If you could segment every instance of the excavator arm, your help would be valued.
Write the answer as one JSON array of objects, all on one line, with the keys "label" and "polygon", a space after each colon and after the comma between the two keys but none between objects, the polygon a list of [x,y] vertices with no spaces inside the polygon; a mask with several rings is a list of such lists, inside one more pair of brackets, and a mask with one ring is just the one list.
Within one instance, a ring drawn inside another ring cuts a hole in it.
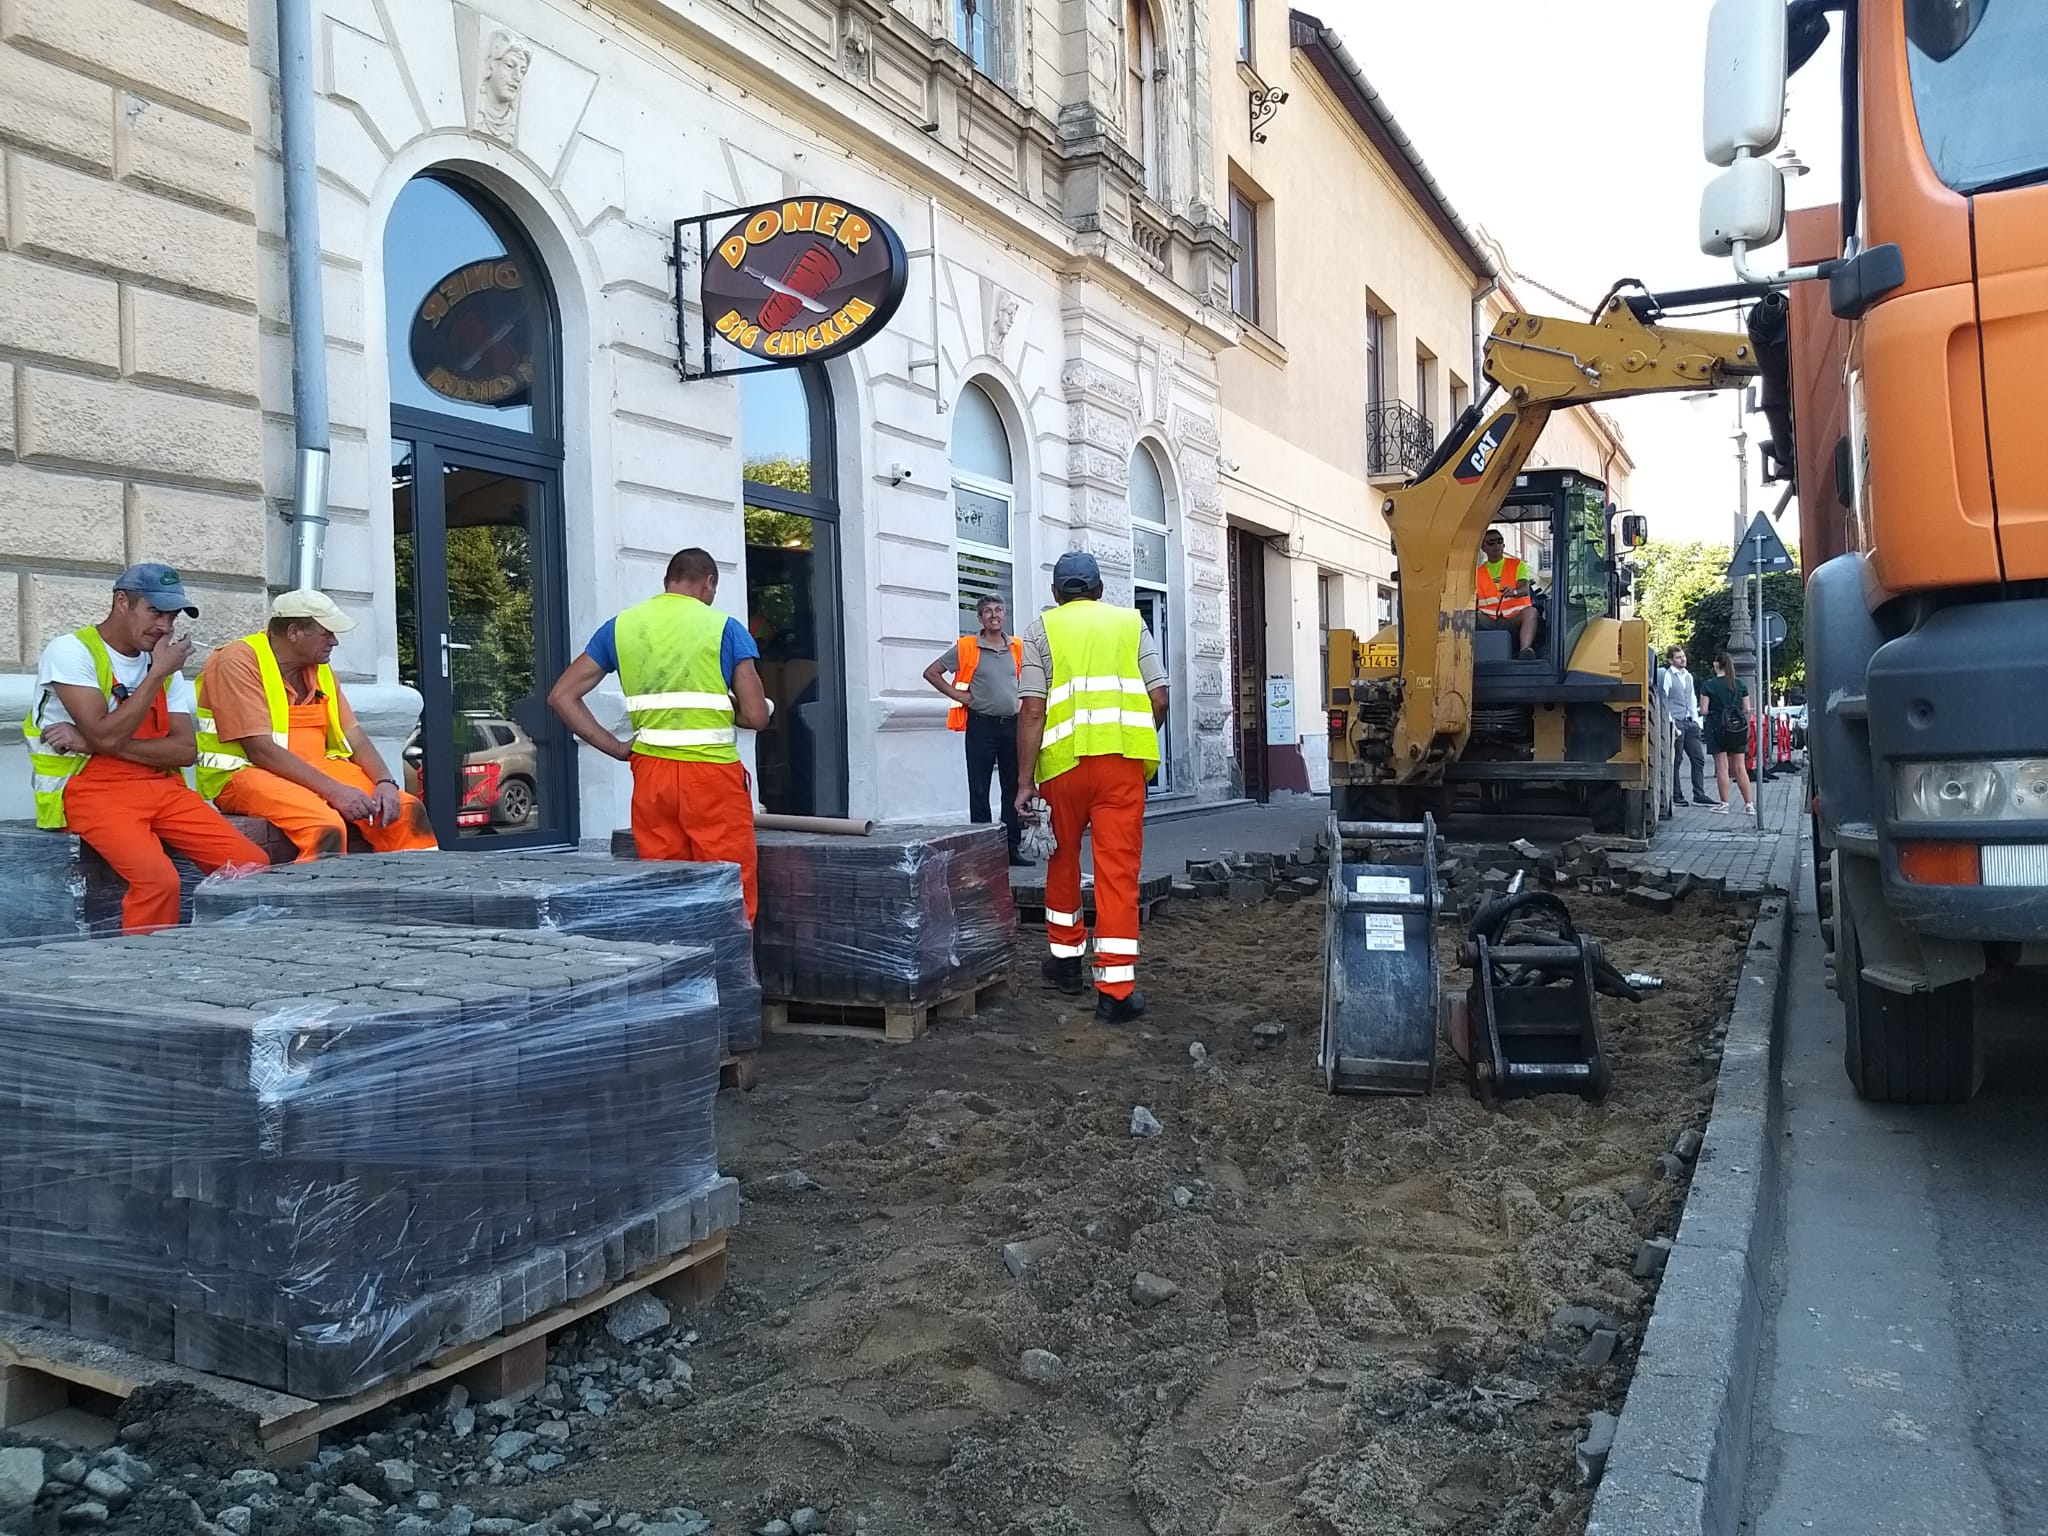
[{"label": "excavator arm", "polygon": [[1471,726],[1477,555],[1485,529],[1501,507],[1554,410],[1654,393],[1725,388],[1757,375],[1756,349],[1746,336],[1666,327],[1639,320],[1627,299],[1615,296],[1591,323],[1512,313],[1501,320],[1485,345],[1484,374],[1508,400],[1482,421],[1469,411],[1419,479],[1389,495],[1381,507],[1389,525],[1400,581],[1400,664],[1398,677],[1385,682],[1358,681],[1359,694],[1393,705],[1391,730],[1381,742],[1361,742],[1368,756],[1382,756],[1395,783],[1430,783],[1463,751]]}]

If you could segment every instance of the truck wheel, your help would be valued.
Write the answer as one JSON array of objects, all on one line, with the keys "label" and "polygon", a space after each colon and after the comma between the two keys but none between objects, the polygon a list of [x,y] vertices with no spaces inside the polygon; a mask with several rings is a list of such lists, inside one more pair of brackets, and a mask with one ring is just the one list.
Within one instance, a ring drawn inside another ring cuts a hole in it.
[{"label": "truck wheel", "polygon": [[1920,1105],[1965,1103],[1974,1095],[1979,1079],[1972,983],[1961,982],[1906,996],[1864,981],[1853,907],[1838,879],[1835,883],[1837,988],[1844,1010],[1846,1072],[1859,1097],[1871,1102]]},{"label": "truck wheel", "polygon": [[1654,789],[1624,790],[1623,835],[1633,839],[1647,840],[1654,835],[1656,828],[1652,806],[1656,793]]}]

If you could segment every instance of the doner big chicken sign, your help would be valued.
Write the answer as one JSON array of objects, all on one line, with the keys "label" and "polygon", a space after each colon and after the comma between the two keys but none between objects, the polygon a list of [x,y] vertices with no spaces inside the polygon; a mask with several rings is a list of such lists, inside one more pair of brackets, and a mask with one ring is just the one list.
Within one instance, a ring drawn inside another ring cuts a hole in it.
[{"label": "doner big chicken sign", "polygon": [[707,325],[733,347],[771,363],[786,364],[825,358],[854,348],[884,327],[902,300],[908,264],[901,242],[885,222],[861,209],[825,199],[805,198],[765,206],[745,213],[707,252],[701,298]]}]

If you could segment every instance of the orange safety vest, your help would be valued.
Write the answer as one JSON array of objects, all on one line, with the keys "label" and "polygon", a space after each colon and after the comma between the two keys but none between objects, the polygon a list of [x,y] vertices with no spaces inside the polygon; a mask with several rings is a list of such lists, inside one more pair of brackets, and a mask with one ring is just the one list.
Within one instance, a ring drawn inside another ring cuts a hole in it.
[{"label": "orange safety vest", "polygon": [[[947,724],[949,731],[964,732],[969,714],[965,704],[982,649],[978,642],[978,633],[960,636],[957,645],[957,657],[952,686],[959,699],[948,712]],[[1011,638],[1010,649],[1020,680],[1022,654],[1021,639]]]},{"label": "orange safety vest", "polygon": [[1490,616],[1508,618],[1531,606],[1530,596],[1511,590],[1523,577],[1524,564],[1517,557],[1507,556],[1501,561],[1501,575],[1498,583],[1490,572],[1486,561],[1477,566],[1476,579],[1479,611]]}]

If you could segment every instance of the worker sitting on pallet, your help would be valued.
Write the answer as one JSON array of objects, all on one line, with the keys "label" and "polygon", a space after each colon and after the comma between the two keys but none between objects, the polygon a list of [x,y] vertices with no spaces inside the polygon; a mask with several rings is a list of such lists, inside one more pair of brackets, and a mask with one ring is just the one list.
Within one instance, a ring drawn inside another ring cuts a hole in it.
[{"label": "worker sitting on pallet", "polygon": [[1532,585],[1527,565],[1518,558],[1505,555],[1504,537],[1499,529],[1489,529],[1483,541],[1483,557],[1476,571],[1478,629],[1512,631],[1516,636],[1518,659],[1533,659],[1538,617],[1532,598]]},{"label": "worker sitting on pallet", "polygon": [[53,639],[42,655],[33,702],[22,729],[29,752],[38,827],[75,832],[124,881],[123,932],[137,933],[177,924],[181,881],[166,848],[180,852],[207,874],[225,867],[268,865],[265,853],[187,786],[182,770],[197,758],[194,689],[179,671],[193,647],[171,633],[179,612],[198,617],[176,571],[157,562],[133,566],[116,581],[109,615],[99,623]]},{"label": "worker sitting on pallet", "polygon": [[269,820],[298,848],[300,861],[346,853],[351,826],[377,852],[433,849],[438,845],[419,798],[402,793],[354,715],[328,664],[339,634],[353,629],[356,622],[323,593],[301,588],[276,598],[267,629],[221,646],[208,659],[198,687],[198,788],[224,812]]}]

